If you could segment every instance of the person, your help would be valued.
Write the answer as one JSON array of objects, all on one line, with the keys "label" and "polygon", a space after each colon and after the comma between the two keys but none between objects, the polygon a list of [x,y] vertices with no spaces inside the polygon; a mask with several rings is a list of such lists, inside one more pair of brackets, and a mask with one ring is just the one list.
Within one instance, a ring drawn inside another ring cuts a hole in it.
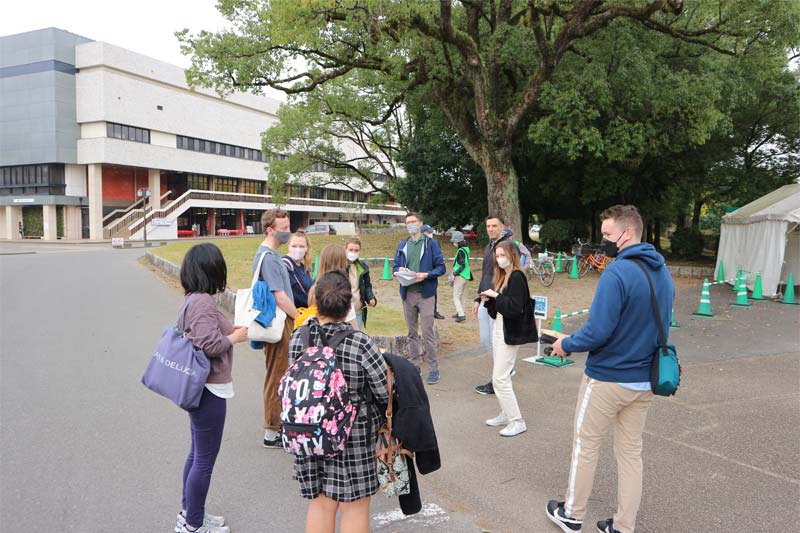
[{"label": "person", "polygon": [[368,307],[376,307],[377,301],[372,286],[368,265],[358,258],[361,250],[361,241],[355,236],[347,239],[345,247],[347,262],[347,271],[350,281],[353,293],[353,305],[358,307],[356,316],[359,330],[363,330],[366,323],[368,312]]},{"label": "person", "polygon": [[501,436],[512,437],[524,432],[527,428],[512,387],[511,375],[520,345],[537,341],[538,337],[527,280],[520,263],[520,254],[517,247],[510,241],[504,241],[495,246],[494,287],[480,294],[488,313],[494,320],[493,343],[493,363],[492,384],[501,409],[499,415],[484,422],[491,427],[505,426],[500,432]]},{"label": "person", "polygon": [[286,255],[282,259],[289,275],[292,291],[293,301],[296,308],[308,307],[309,290],[313,284],[313,280],[308,270],[311,253],[311,246],[308,237],[304,231],[300,230],[292,235],[288,243],[288,250]]},{"label": "person", "polygon": [[226,401],[234,396],[232,379],[233,345],[247,340],[247,328],[234,328],[231,322],[219,309],[212,296],[224,291],[227,283],[227,269],[225,261],[218,247],[209,243],[194,245],[185,255],[180,272],[180,279],[185,295],[186,310],[183,319],[182,327],[195,346],[203,350],[210,362],[210,371],[198,407],[189,410],[191,441],[189,452],[183,468],[182,510],[178,513],[175,531],[179,532],[228,533],[229,529],[225,524],[224,517],[205,513],[205,504],[214,465],[220,449],[226,414]]},{"label": "person", "polygon": [[[332,244],[328,244],[320,252],[317,276],[318,280],[326,273],[332,271],[346,271],[348,264],[345,249],[340,246]],[[355,309],[355,307],[354,306],[344,319],[355,329],[360,330]],[[317,311],[314,285],[311,286],[309,298],[309,305],[312,311],[306,319],[316,314]],[[298,327],[302,324],[297,324]]]},{"label": "person", "polygon": [[456,247],[453,270],[449,277],[449,281],[453,288],[453,299],[456,310],[456,314],[452,316],[458,324],[466,320],[463,304],[463,295],[468,281],[473,280],[469,263],[470,254],[470,250],[465,241],[464,234],[459,231],[454,231],[451,237],[451,241]]},{"label": "person", "polygon": [[264,212],[261,217],[261,222],[265,236],[254,257],[252,269],[254,273],[261,255],[265,254],[259,278],[266,282],[275,299],[276,305],[286,313],[287,317],[284,324],[284,331],[280,341],[272,344],[267,343],[264,348],[266,373],[264,384],[264,430],[263,447],[273,449],[282,449],[282,444],[279,437],[280,417],[281,408],[277,393],[280,380],[288,366],[287,353],[295,315],[297,311],[294,302],[289,274],[283,264],[278,250],[281,245],[287,243],[291,237],[289,215],[284,209],[271,209]]},{"label": "person", "polygon": [[[481,344],[489,354],[493,354],[492,340],[494,327],[494,322],[485,307],[484,303],[480,297],[480,293],[492,288],[493,282],[494,249],[500,243],[511,238],[505,231],[505,226],[503,216],[496,214],[489,214],[485,221],[488,236],[490,240],[484,251],[481,277],[478,289],[478,296],[473,303],[472,315],[478,318]],[[494,394],[493,381],[475,386],[474,390],[479,394],[484,395]]]},{"label": "person", "polygon": [[[438,312],[438,286],[437,291],[434,297],[434,315],[433,315],[435,319],[445,319],[445,317]],[[434,239],[434,230],[430,225],[424,224],[421,229],[423,234],[424,235],[429,238]]]},{"label": "person", "polygon": [[416,273],[415,282],[407,286],[401,284],[400,291],[408,333],[409,358],[419,370],[421,366],[421,360],[419,342],[419,328],[420,322],[425,346],[425,352],[429,371],[427,384],[437,384],[440,380],[440,373],[438,367],[438,356],[433,327],[434,299],[438,284],[438,277],[445,273],[444,261],[438,242],[434,239],[422,235],[421,228],[422,219],[418,214],[411,212],[406,215],[406,228],[410,236],[399,243],[394,259],[393,273],[411,271]]},{"label": "person", "polygon": [[608,257],[616,258],[605,270],[598,283],[587,323],[574,335],[562,338],[553,344],[553,353],[563,356],[568,352],[588,352],[574,417],[574,432],[571,465],[564,501],[551,500],[546,507],[547,516],[564,531],[580,531],[586,513],[602,438],[608,428],[613,426],[614,452],[617,464],[617,508],[613,517],[596,523],[601,533],[633,533],[642,491],[642,435],[647,414],[654,398],[649,381],[651,363],[659,344],[659,333],[651,300],[650,285],[636,261],[644,266],[652,282],[661,318],[661,326],[667,336],[674,297],[674,283],[662,257],[651,244],[640,242],[644,223],[638,211],[633,205],[616,205],[605,210],[600,216],[604,250]]},{"label": "person", "polygon": [[[371,496],[377,492],[379,485],[376,468],[375,448],[382,417],[378,404],[386,405],[388,401],[388,387],[386,366],[382,355],[369,336],[361,332],[355,332],[343,340],[334,351],[338,368],[342,371],[352,403],[360,408],[343,452],[331,458],[308,456],[295,456],[293,479],[299,480],[301,496],[310,500],[306,520],[306,533],[334,533],[337,511],[341,510],[340,532],[345,533],[368,533],[370,521],[369,509]],[[320,274],[313,290],[319,316],[308,319],[310,345],[322,346],[322,336],[329,339],[336,333],[351,328],[344,319],[352,308],[352,292],[347,275],[341,269]],[[289,360],[294,361],[304,350],[299,328],[292,336],[289,349]]]}]

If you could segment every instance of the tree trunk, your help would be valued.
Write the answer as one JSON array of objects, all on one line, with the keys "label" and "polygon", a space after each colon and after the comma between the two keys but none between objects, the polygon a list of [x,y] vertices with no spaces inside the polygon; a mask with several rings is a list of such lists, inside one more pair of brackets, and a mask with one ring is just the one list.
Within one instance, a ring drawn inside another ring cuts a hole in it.
[{"label": "tree trunk", "polygon": [[661,244],[661,222],[660,218],[655,218],[654,225],[654,246],[658,251],[662,251]]},{"label": "tree trunk", "polygon": [[488,198],[488,214],[495,214],[503,217],[505,221],[505,226],[513,231],[515,239],[522,240],[524,236],[520,215],[519,188],[519,179],[512,161],[512,153],[510,148],[504,147],[500,149],[487,148],[482,155],[480,163],[486,175]]},{"label": "tree trunk", "polygon": [[699,227],[701,214],[703,205],[704,205],[704,201],[700,200],[696,200],[693,207],[692,222],[692,229],[699,231]]}]

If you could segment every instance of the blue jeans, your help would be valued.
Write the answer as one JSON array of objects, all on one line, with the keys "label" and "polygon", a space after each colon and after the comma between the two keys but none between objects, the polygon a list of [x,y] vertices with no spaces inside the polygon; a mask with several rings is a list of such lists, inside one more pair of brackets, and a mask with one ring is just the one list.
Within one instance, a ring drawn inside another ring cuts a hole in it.
[{"label": "blue jeans", "polygon": [[191,447],[183,470],[183,492],[182,505],[186,512],[186,523],[192,527],[198,527],[203,524],[206,497],[209,489],[211,476],[215,462],[220,449],[226,414],[226,400],[215,395],[204,388],[199,406],[189,411],[191,431]]},{"label": "blue jeans", "polygon": [[493,344],[492,339],[495,319],[492,319],[485,307],[482,301],[478,309],[478,315],[480,338],[480,342],[490,356],[493,354]]},{"label": "blue jeans", "polygon": [[364,327],[363,324],[363,315],[361,311],[359,310],[356,315],[357,325],[358,323],[358,329],[362,332]]}]

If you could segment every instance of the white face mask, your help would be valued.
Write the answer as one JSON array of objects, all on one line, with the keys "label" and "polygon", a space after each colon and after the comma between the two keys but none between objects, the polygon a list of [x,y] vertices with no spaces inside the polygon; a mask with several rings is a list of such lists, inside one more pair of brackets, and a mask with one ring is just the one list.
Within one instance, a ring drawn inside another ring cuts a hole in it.
[{"label": "white face mask", "polygon": [[293,260],[298,261],[302,260],[306,254],[307,248],[305,247],[293,247],[289,249],[288,254]]},{"label": "white face mask", "polygon": [[508,258],[504,257],[499,257],[498,256],[497,261],[498,266],[502,269],[506,269],[507,268],[511,265],[511,262]]},{"label": "white face mask", "polygon": [[412,236],[416,235],[420,228],[420,224],[408,223],[406,226],[407,232]]},{"label": "white face mask", "polygon": [[347,261],[354,262],[358,259],[360,253],[356,252],[346,252]]}]

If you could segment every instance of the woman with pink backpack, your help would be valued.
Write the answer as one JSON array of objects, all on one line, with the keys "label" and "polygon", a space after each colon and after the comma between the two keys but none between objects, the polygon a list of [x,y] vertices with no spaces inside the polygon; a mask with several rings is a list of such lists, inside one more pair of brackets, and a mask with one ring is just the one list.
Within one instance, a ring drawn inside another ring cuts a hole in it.
[{"label": "woman with pink backpack", "polygon": [[333,270],[322,275],[315,284],[314,293],[318,314],[292,333],[289,350],[290,366],[283,378],[278,392],[282,405],[282,441],[285,449],[295,455],[293,478],[299,481],[302,496],[310,501],[307,513],[306,532],[334,532],[337,512],[341,510],[340,532],[345,533],[369,533],[369,500],[379,487],[375,456],[377,432],[382,422],[381,407],[388,403],[387,371],[383,356],[368,335],[354,329],[344,320],[351,309],[352,292],[348,276],[343,271]]}]

